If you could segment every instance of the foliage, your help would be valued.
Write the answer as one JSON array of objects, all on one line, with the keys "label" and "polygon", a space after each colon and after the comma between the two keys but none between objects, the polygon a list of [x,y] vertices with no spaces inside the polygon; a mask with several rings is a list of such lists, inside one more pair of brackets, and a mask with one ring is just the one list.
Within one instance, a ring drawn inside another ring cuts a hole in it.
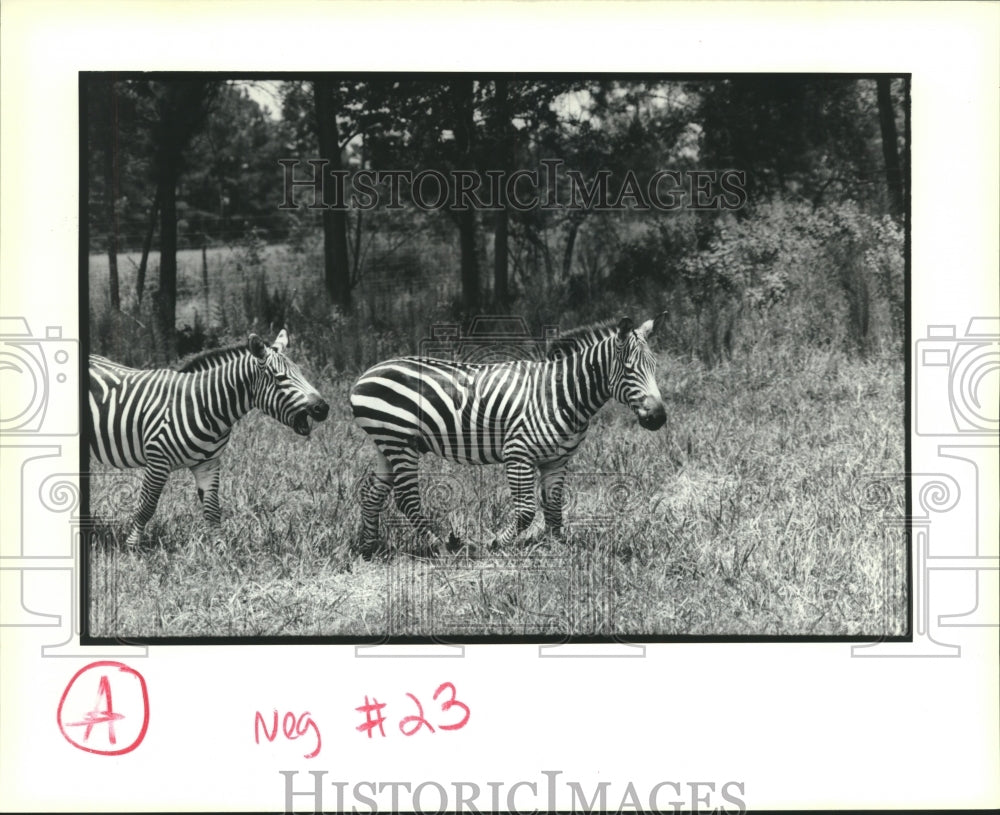
[{"label": "foliage", "polygon": [[[695,84],[693,88],[701,97],[701,122],[704,134],[704,158],[710,166],[738,168],[747,172],[750,197],[767,197],[777,194],[801,195],[816,205],[846,198],[878,202],[879,208],[887,209],[888,197],[883,170],[874,79],[830,76],[802,77],[794,75],[743,76]],[[896,80],[896,91],[901,94],[902,80]]]},{"label": "foliage", "polygon": [[[900,354],[904,328],[903,233],[891,218],[868,216],[852,203],[815,209],[808,205],[775,202],[758,208],[754,216],[719,220],[704,249],[698,250],[698,227],[693,217],[685,223],[666,219],[621,230],[606,229],[605,240],[618,239],[617,259],[605,277],[579,275],[539,293],[518,308],[534,331],[549,324],[567,327],[628,313],[638,317],[660,305],[672,313],[669,348],[712,365],[732,355],[736,346],[785,337],[806,345],[841,348],[849,352]],[[429,242],[426,236],[405,235],[394,249],[383,234],[374,235],[369,247],[374,266],[361,281],[355,311],[346,314],[330,307],[314,270],[322,261],[322,247],[314,235],[297,246],[272,247],[263,243],[260,233],[252,231],[231,249],[210,250],[207,254],[211,291],[205,296],[202,252],[181,251],[178,312],[182,344],[192,352],[200,338],[208,345],[256,327],[274,331],[283,325],[307,335],[319,365],[331,364],[339,371],[358,371],[393,352],[415,353],[435,322],[460,323],[461,311],[446,244]],[[96,258],[92,259],[91,342],[93,350],[148,365],[141,349],[149,347],[147,310],[114,318],[107,310],[106,291]],[[581,239],[581,256],[586,258],[590,242],[600,240],[597,230],[589,229]]]},{"label": "foliage", "polygon": [[[247,228],[260,228],[269,241],[285,237],[289,227],[288,216],[278,209],[283,195],[277,161],[286,151],[287,124],[269,119],[242,85],[223,81],[213,83],[212,104],[207,110],[204,127],[197,130],[183,156],[185,167],[178,190],[178,237],[180,249],[237,241]],[[109,194],[116,195],[116,231],[121,252],[141,249],[156,188],[156,147],[166,91],[174,88],[176,80],[157,80],[128,75],[94,74],[87,80],[90,238],[92,249],[103,248],[103,236],[110,227],[104,205]],[[113,141],[115,159],[114,190],[109,191],[99,164],[104,146]]]},{"label": "foliage", "polygon": [[[277,157],[310,158],[318,154],[312,80],[273,82],[281,99],[281,118],[270,117],[248,96],[246,82],[220,82],[204,130],[191,142],[178,192],[178,246],[228,250],[227,261],[201,269],[213,279],[178,280],[177,328],[185,345],[213,341],[214,331],[232,332],[307,315],[317,337],[329,332],[337,367],[347,369],[374,361],[364,349],[381,345],[341,334],[343,324],[361,336],[390,332],[413,351],[429,324],[470,318],[468,276],[474,274],[484,309],[513,310],[534,325],[573,324],[660,301],[675,313],[673,348],[714,364],[763,332],[864,353],[898,350],[905,322],[902,225],[889,215],[881,162],[878,100],[874,80],[839,77],[745,77],[695,80],[506,78],[473,80],[463,109],[453,81],[419,76],[330,76],[344,167],[349,174],[371,169],[538,169],[543,161],[558,160],[563,183],[571,172],[588,181],[604,170],[612,196],[630,172],[641,179],[656,171],[734,167],[746,171],[749,199],[740,211],[691,209],[689,195],[678,210],[540,208],[507,212],[507,226],[489,211],[459,222],[455,212],[420,211],[402,185],[402,209],[348,210],[344,224],[352,302],[339,316],[320,283],[324,278],[323,233],[318,209],[278,210],[284,190]],[[118,144],[117,209],[120,248],[136,249],[149,219],[154,165],[150,79],[123,76],[113,80]],[[95,247],[106,248],[108,194],[97,148],[113,136],[105,94],[87,95],[91,113],[90,234]],[[136,264],[129,253],[121,265],[121,307],[142,324],[148,324],[129,277]],[[893,80],[890,95],[900,134],[905,134],[904,82]],[[496,293],[490,267],[498,256],[506,258],[507,290]],[[100,322],[104,307],[92,298]]]},{"label": "foliage", "polygon": [[685,284],[695,311],[717,314],[728,309],[739,315],[755,314],[768,320],[777,336],[790,334],[799,341],[820,346],[838,345],[865,353],[878,349],[899,354],[903,337],[903,233],[890,217],[867,215],[851,200],[841,204],[814,208],[806,203],[772,202],[757,209],[754,215],[740,219],[719,220],[717,232],[706,249],[685,258],[682,264]]}]

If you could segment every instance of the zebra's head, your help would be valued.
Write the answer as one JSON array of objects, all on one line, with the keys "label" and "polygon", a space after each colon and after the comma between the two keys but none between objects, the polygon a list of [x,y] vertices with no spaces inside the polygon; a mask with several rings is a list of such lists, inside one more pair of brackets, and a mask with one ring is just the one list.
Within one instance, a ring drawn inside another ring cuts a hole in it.
[{"label": "zebra's head", "polygon": [[310,419],[323,422],[328,416],[329,406],[312,385],[306,380],[298,366],[283,354],[288,342],[287,333],[283,328],[271,346],[255,334],[249,336],[248,349],[256,361],[256,374],[253,385],[252,397],[254,405],[273,418],[290,427],[299,435],[308,436],[311,428]]},{"label": "zebra's head", "polygon": [[647,342],[648,337],[662,326],[668,313],[664,312],[653,319],[648,320],[633,330],[633,321],[626,317],[619,322],[614,341],[614,355],[610,380],[612,396],[620,402],[633,410],[643,428],[650,430],[657,430],[664,425],[666,419],[664,404],[655,379],[656,362]]}]

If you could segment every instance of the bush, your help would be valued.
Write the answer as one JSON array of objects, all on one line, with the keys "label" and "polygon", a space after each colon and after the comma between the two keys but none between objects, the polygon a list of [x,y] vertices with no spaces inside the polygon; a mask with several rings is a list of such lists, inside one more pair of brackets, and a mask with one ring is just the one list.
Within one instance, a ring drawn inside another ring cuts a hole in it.
[{"label": "bush", "polygon": [[741,333],[744,341],[761,342],[761,324],[769,326],[770,339],[786,337],[796,342],[822,347],[835,346],[866,355],[879,348],[900,352],[904,323],[904,250],[902,230],[890,218],[870,216],[851,201],[815,208],[806,203],[777,201],[759,207],[743,220],[719,218],[716,235],[704,250],[688,256],[682,263],[682,278],[697,324],[707,319],[709,326],[700,339],[698,355],[708,361],[719,356],[719,324],[729,335]]}]

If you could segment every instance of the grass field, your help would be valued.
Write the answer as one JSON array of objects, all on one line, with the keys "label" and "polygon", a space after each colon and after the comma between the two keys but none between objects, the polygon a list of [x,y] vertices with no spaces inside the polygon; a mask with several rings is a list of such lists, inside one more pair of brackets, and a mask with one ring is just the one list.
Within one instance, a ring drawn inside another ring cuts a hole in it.
[{"label": "grass field", "polygon": [[[667,425],[655,434],[639,428],[629,410],[611,403],[600,412],[571,467],[566,510],[567,540],[512,548],[471,561],[446,556],[429,562],[402,555],[368,563],[350,554],[361,527],[355,487],[374,459],[374,447],[351,421],[347,395],[354,378],[325,366],[319,372],[295,354],[294,339],[291,356],[299,360],[332,407],[330,419],[305,440],[257,412],[238,423],[223,461],[222,529],[205,528],[190,472],[173,474],[142,545],[130,551],[122,545],[140,481],[138,471],[94,470],[90,509],[100,520],[91,553],[90,633],[95,636],[434,636],[446,640],[469,636],[812,635],[886,636],[906,633],[906,541],[899,529],[888,530],[879,514],[865,508],[861,493],[872,475],[904,472],[904,394],[902,360],[848,358],[839,351],[766,343],[712,368],[661,353],[658,377],[668,412]],[[510,518],[510,502],[501,467],[460,467],[426,455],[421,463],[425,506],[465,538],[484,542]],[[383,513],[383,528],[398,551],[408,548],[408,530],[394,506]]]}]

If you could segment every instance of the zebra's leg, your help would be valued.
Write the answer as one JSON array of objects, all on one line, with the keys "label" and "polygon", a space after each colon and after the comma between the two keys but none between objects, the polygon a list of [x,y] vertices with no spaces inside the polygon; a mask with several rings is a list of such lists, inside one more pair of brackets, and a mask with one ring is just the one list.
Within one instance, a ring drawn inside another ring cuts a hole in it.
[{"label": "zebra's leg", "polygon": [[536,514],[535,493],[535,473],[533,465],[525,459],[508,459],[505,463],[506,474],[513,500],[515,518],[493,541],[493,546],[506,546],[516,539],[529,528]]},{"label": "zebra's leg", "polygon": [[217,527],[221,522],[221,511],[219,499],[220,461],[217,457],[194,465],[190,468],[195,478],[199,500],[202,504],[205,518],[208,523]]},{"label": "zebra's leg", "polygon": [[126,542],[127,546],[134,546],[138,544],[146,525],[154,514],[163,488],[169,474],[169,464],[162,458],[158,456],[148,456],[141,491],[139,507],[133,519],[131,530]]},{"label": "zebra's leg", "polygon": [[379,516],[387,504],[389,494],[393,485],[392,466],[379,450],[375,469],[368,474],[362,487],[361,501],[362,513],[362,533],[359,550],[365,558],[370,558],[378,547],[379,523]]},{"label": "zebra's leg", "polygon": [[[422,511],[418,482],[418,454],[409,448],[404,448],[392,458],[394,496],[398,508],[411,523],[421,544],[417,549],[421,554],[437,555],[439,549],[440,539],[433,523]],[[429,540],[429,545],[423,545],[424,540]]]},{"label": "zebra's leg", "polygon": [[562,523],[563,491],[567,464],[565,460],[539,466],[541,500],[542,508],[547,532],[559,538],[563,537]]}]

